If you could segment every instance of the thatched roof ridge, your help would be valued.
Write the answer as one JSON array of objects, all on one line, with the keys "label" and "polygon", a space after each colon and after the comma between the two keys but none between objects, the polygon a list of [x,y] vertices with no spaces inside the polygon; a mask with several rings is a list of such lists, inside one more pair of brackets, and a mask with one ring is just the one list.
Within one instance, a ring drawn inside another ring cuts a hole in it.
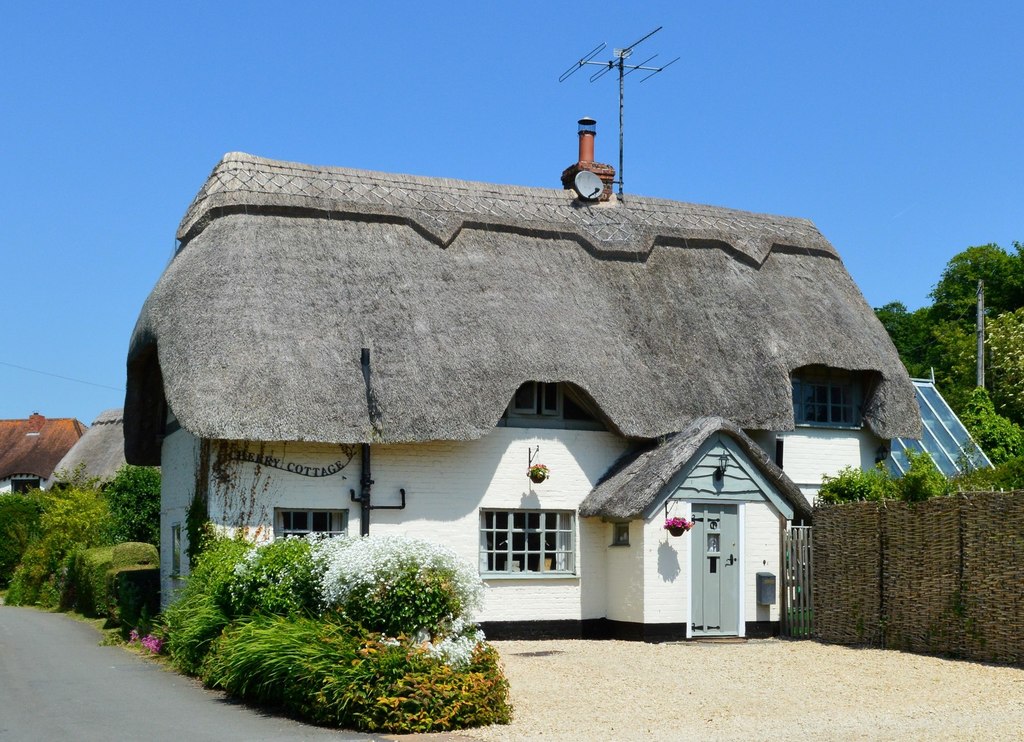
[{"label": "thatched roof ridge", "polygon": [[677,244],[689,240],[716,241],[728,246],[755,264],[761,264],[774,244],[824,252],[839,257],[810,221],[631,195],[617,205],[580,205],[572,191],[484,183],[274,161],[242,153],[229,153],[220,161],[192,203],[178,229],[177,238],[185,244],[199,234],[214,217],[228,213],[308,213],[321,216],[381,218],[404,221],[440,247],[448,247],[464,227],[516,230],[520,232],[567,236],[597,253],[644,259],[656,244]]},{"label": "thatched roof ridge", "polygon": [[[518,385],[528,380],[573,382],[589,395],[623,436],[648,439],[676,432],[698,417],[720,414],[747,429],[792,430],[790,373],[812,363],[870,374],[875,382],[863,419],[882,438],[918,433],[913,388],[891,342],[825,238],[807,221],[631,196],[613,205],[580,205],[569,192],[277,163],[245,155],[228,155],[214,171],[181,224],[182,245],[141,311],[129,352],[125,426],[128,462],[157,464],[163,397],[183,427],[201,438],[335,442],[458,440],[478,438],[494,427]],[[360,364],[360,348],[371,349],[369,389]]]},{"label": "thatched roof ridge", "polygon": [[580,505],[579,514],[583,517],[599,517],[616,520],[628,520],[644,517],[679,470],[691,460],[705,442],[714,435],[724,433],[734,440],[760,472],[794,508],[796,520],[810,522],[812,511],[806,499],[795,484],[768,456],[762,448],[734,424],[719,417],[708,417],[695,420],[683,430],[643,449],[625,454]]},{"label": "thatched roof ridge", "polygon": [[84,465],[85,476],[92,478],[96,478],[103,482],[110,481],[126,462],[124,447],[123,408],[114,408],[102,412],[93,422],[87,431],[65,455],[56,466],[54,471],[71,473],[80,463]]}]

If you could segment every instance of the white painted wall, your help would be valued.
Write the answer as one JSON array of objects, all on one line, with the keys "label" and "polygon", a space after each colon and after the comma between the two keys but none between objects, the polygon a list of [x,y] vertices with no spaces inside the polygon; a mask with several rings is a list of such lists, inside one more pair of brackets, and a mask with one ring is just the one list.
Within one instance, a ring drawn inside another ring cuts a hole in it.
[{"label": "white painted wall", "polygon": [[[743,507],[744,514],[743,567],[744,621],[778,621],[780,617],[781,584],[780,559],[782,526],[785,522],[781,514],[768,502],[749,502]],[[756,578],[757,572],[770,572],[776,576],[776,602],[772,606],[757,605]]]},{"label": "white painted wall", "polygon": [[[822,475],[834,476],[846,466],[863,469],[871,469],[875,464],[875,456],[880,445],[884,442],[865,427],[858,429],[839,429],[804,426],[798,426],[795,430],[776,434],[784,443],[783,470],[812,502],[822,483]],[[768,454],[774,458],[774,440]]]},{"label": "white painted wall", "polygon": [[181,554],[181,577],[189,574],[187,532],[185,523],[187,510],[194,496],[196,488],[196,474],[199,464],[200,440],[182,428],[164,438],[161,451],[161,502],[160,527],[161,603],[166,607],[173,599],[176,591],[183,586],[183,581],[172,573],[172,529],[175,524],[180,524],[182,533]]},{"label": "white painted wall", "polygon": [[644,623],[686,623],[689,615],[689,587],[691,570],[690,533],[674,538],[664,528],[665,517],[677,517],[692,518],[690,503],[678,500],[668,502],[667,516],[664,508],[660,508],[643,523],[644,545],[644,584],[645,596],[643,618]]},{"label": "white painted wall", "polygon": [[644,619],[645,588],[644,575],[644,563],[646,534],[644,521],[636,520],[629,523],[629,545],[612,545],[613,531],[613,524],[603,524],[605,528],[604,539],[607,570],[606,578],[605,615],[608,619],[623,622],[642,623]]},{"label": "white painted wall", "polygon": [[[574,511],[599,479],[626,448],[626,441],[608,432],[516,428],[497,428],[477,441],[372,446],[373,504],[398,505],[402,488],[406,489],[407,505],[404,511],[375,510],[371,517],[371,533],[398,533],[446,544],[473,564],[479,563],[480,508],[561,510]],[[340,459],[348,462],[344,469],[330,476],[313,478],[243,460],[218,460],[218,448],[225,452],[230,446],[213,443],[209,511],[212,520],[232,531],[239,528],[256,541],[274,538],[274,508],[348,508],[350,534],[359,534],[360,505],[350,501],[349,489],[359,490],[360,466],[358,447],[350,461],[341,447],[302,443],[250,444],[246,451],[289,463],[322,468]],[[488,585],[481,621],[584,619],[606,615],[606,560],[611,526],[591,518],[584,522],[576,519],[576,576],[503,576],[485,579]],[[551,468],[551,478],[536,486],[527,479],[528,452],[540,446],[535,461]]]}]

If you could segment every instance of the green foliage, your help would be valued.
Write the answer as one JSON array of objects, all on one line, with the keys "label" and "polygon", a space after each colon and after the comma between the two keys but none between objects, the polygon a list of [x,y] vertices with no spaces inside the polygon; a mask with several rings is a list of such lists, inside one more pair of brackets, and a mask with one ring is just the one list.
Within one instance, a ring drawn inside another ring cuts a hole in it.
[{"label": "green foliage", "polygon": [[1024,454],[1024,429],[1007,418],[998,413],[987,391],[978,387],[970,392],[968,399],[959,417],[975,441],[985,452],[994,465],[998,465]]},{"label": "green foliage", "polygon": [[1024,307],[1013,311],[1007,311],[989,320],[986,324],[986,339],[989,357],[989,362],[986,380],[989,385],[993,402],[1000,413],[1016,421],[1024,421]]},{"label": "green foliage", "polygon": [[107,525],[108,511],[104,495],[96,489],[68,487],[39,494],[43,509],[39,522],[40,536],[29,543],[14,574],[6,600],[12,604],[28,605],[37,603],[46,608],[57,608],[61,603],[61,596],[65,586],[69,557],[78,550],[107,544]]},{"label": "green foliage", "polygon": [[868,500],[874,501],[896,498],[896,492],[892,477],[880,466],[867,470],[863,470],[846,466],[834,477],[827,475],[823,476],[823,483],[818,493],[818,501],[825,503],[835,503]]},{"label": "green foliage", "polygon": [[174,664],[185,673],[197,674],[210,647],[234,616],[231,609],[230,587],[235,567],[252,547],[244,541],[228,539],[218,539],[210,542],[209,546],[197,560],[182,592],[164,614],[168,637],[167,647]]},{"label": "green foliage", "polygon": [[992,316],[1024,306],[1024,256],[1019,243],[1014,243],[1015,251],[1012,255],[996,244],[990,244],[969,247],[956,255],[948,262],[931,294],[935,319],[974,324],[978,280],[984,280],[986,307]]},{"label": "green foliage", "polygon": [[[371,731],[408,732],[441,731],[475,725],[507,722],[511,714],[507,685],[494,650],[477,639],[475,628],[466,629],[462,610],[476,599],[476,591],[464,583],[470,566],[445,568],[449,554],[440,547],[410,540],[331,539],[314,544],[293,538],[255,548],[240,540],[213,540],[202,553],[179,599],[165,613],[167,644],[172,663],[183,671],[201,676],[205,683],[251,701],[272,705],[309,720]],[[392,610],[410,610],[402,625],[419,625],[421,615],[433,616],[434,623],[424,628],[427,635],[446,635],[438,644],[413,641],[402,635],[389,638],[366,628],[345,611],[319,610],[329,581],[331,594],[359,585],[360,594],[381,596]],[[341,571],[362,564],[353,583],[341,579]],[[371,553],[384,557],[385,568],[367,563]],[[327,579],[322,564],[335,570],[333,581]],[[411,564],[424,573],[415,578]],[[402,544],[411,556],[397,550]]]},{"label": "green foliage", "polygon": [[921,308],[910,313],[904,304],[897,302],[892,302],[874,310],[876,315],[886,329],[898,351],[901,359],[912,377],[921,378],[930,376],[931,369],[934,365],[928,353],[933,348],[932,328],[933,324],[929,308]]},{"label": "green foliage", "polygon": [[111,540],[115,542],[144,542],[159,546],[160,493],[161,481],[159,468],[125,465],[119,469],[114,478],[105,488],[110,513],[109,527]]},{"label": "green foliage", "polygon": [[197,491],[193,496],[186,513],[187,548],[186,552],[190,566],[194,565],[205,548],[217,540],[216,534],[208,517],[207,504],[206,498]]},{"label": "green foliage", "polygon": [[42,507],[38,494],[0,494],[0,587],[7,587],[12,576],[31,540],[39,536],[39,524]]},{"label": "green foliage", "polygon": [[112,610],[111,581],[108,576],[113,564],[113,546],[77,550],[69,556],[67,576],[61,598],[61,608],[66,610],[75,609],[87,616],[97,617],[109,615]]},{"label": "green foliage", "polygon": [[938,469],[930,457],[924,453],[916,454],[908,450],[907,455],[909,463],[908,471],[901,477],[894,480],[899,499],[909,502],[918,502],[934,497],[946,495],[952,493],[952,486],[950,482]]},{"label": "green foliage", "polygon": [[230,587],[234,615],[268,614],[285,615],[295,613],[315,613],[319,606],[318,587],[322,571],[313,561],[309,541],[303,538],[288,538],[270,542],[250,551],[245,559],[236,567]]},{"label": "green foliage", "polygon": [[262,616],[237,624],[222,634],[203,669],[204,682],[246,699],[276,706],[316,722],[373,731],[394,733],[429,732],[508,722],[511,715],[507,682],[501,671],[496,652],[489,646],[478,646],[467,668],[455,669],[419,648],[365,633],[358,626],[310,619]]},{"label": "green foliage", "polygon": [[958,476],[953,483],[957,489],[964,492],[1000,490],[1010,491],[1017,490],[1024,490],[1024,455],[1007,460],[995,465],[994,469],[976,469]]},{"label": "green foliage", "polygon": [[908,471],[901,477],[894,477],[881,464],[867,471],[845,466],[836,476],[825,475],[817,497],[820,502],[830,504],[863,500],[874,501],[896,499],[912,502],[949,494],[953,491],[953,485],[936,467],[927,454],[908,451],[906,455],[909,463]]}]

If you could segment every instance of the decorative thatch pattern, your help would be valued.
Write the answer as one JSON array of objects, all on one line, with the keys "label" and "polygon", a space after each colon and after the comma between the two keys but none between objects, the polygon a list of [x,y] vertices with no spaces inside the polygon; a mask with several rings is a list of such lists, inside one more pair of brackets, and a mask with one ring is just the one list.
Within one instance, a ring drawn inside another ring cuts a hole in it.
[{"label": "decorative thatch pattern", "polygon": [[[493,428],[518,385],[527,380],[572,382],[587,392],[621,434],[649,439],[679,431],[698,416],[720,415],[745,428],[784,430],[794,427],[789,373],[812,363],[868,373],[875,382],[863,418],[882,437],[917,434],[918,415],[912,386],[889,339],[830,246],[810,222],[638,197],[609,205],[581,205],[567,192],[304,166],[230,154],[214,171],[180,226],[181,248],[144,306],[130,346],[125,448],[132,463],[157,463],[162,396],[185,429],[204,438],[348,443],[473,439]],[[372,349],[369,392],[359,362],[362,347]]]},{"label": "decorative thatch pattern", "polygon": [[774,464],[762,449],[737,426],[719,417],[709,417],[695,420],[680,432],[641,451],[626,454],[580,505],[579,514],[583,517],[594,516],[618,520],[628,520],[641,517],[649,511],[675,474],[690,461],[700,448],[711,436],[722,433],[731,437],[765,477],[794,508],[797,521],[810,521],[811,512],[806,499],[785,473]]},{"label": "decorative thatch pattern", "polygon": [[856,503],[815,509],[814,544],[815,633],[824,641],[847,644],[871,643],[915,652],[948,654],[976,660],[1024,664],[1024,646],[1020,633],[1024,617],[1024,492],[1002,493],[989,492],[934,499],[921,503]]},{"label": "decorative thatch pattern", "polygon": [[117,408],[104,411],[95,419],[85,434],[60,461],[54,469],[57,473],[74,471],[80,464],[84,466],[84,472],[87,477],[96,478],[103,482],[112,480],[118,469],[126,463],[124,451],[123,409]]}]

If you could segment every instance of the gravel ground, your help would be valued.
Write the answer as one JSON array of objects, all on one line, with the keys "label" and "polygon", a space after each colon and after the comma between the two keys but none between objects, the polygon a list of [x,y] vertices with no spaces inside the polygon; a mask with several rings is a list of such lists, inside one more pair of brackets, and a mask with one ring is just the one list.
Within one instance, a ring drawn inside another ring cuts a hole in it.
[{"label": "gravel ground", "polygon": [[745,643],[705,643],[653,644],[613,641],[495,642],[511,684],[515,715],[513,724],[459,732],[469,738],[489,740],[795,740],[1024,740],[1024,670],[881,650],[844,648],[807,641],[753,640]]}]

